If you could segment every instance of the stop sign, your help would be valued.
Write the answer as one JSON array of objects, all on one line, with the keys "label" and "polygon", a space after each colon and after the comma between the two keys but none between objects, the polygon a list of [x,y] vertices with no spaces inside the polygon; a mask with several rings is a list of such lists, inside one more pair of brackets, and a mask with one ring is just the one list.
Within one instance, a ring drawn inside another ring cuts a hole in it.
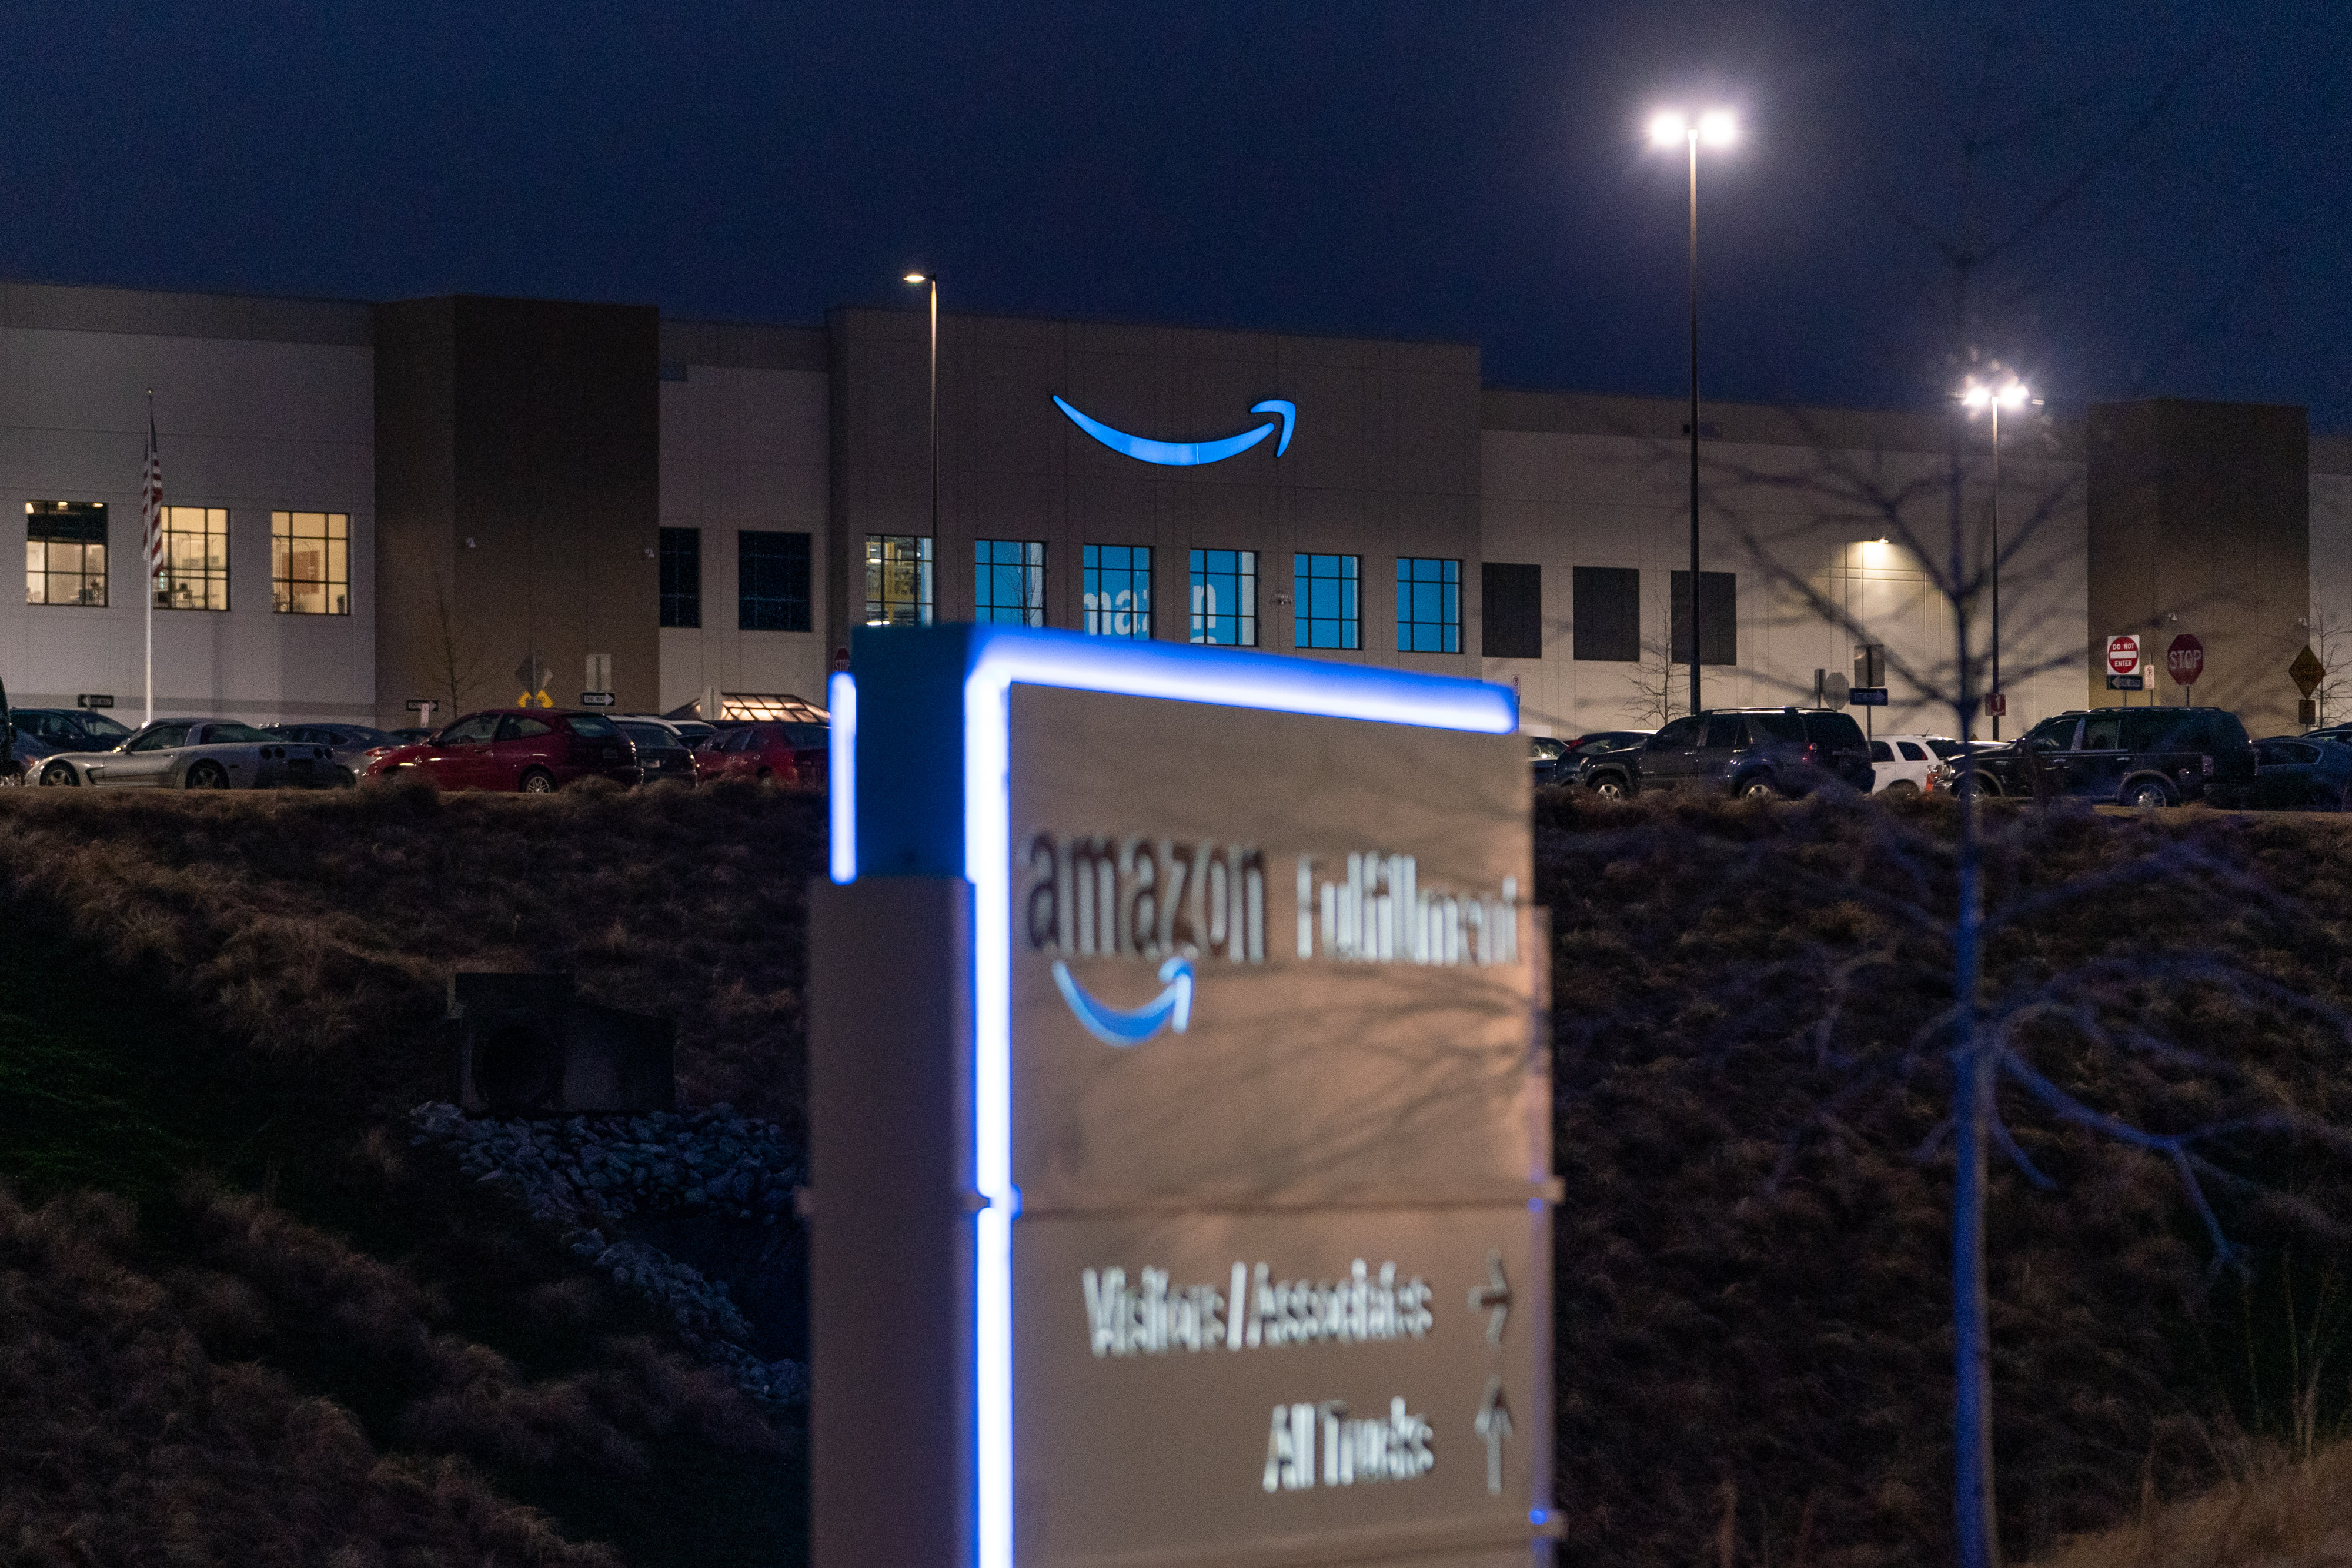
[{"label": "stop sign", "polygon": [[2192,634],[2184,632],[2176,637],[2168,646],[2167,655],[2168,672],[2175,682],[2184,686],[2193,685],[2201,673],[2205,653],[2200,641]]}]

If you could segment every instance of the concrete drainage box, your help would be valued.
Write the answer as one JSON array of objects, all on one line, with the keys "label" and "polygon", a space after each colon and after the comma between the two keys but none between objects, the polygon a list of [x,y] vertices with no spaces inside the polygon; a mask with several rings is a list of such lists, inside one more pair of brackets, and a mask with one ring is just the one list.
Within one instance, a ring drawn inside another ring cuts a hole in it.
[{"label": "concrete drainage box", "polygon": [[833,880],[813,893],[811,975],[814,1547],[816,1567],[1157,1568],[1394,1562],[1499,1568],[1550,1554],[1549,1087],[1537,983],[1544,941],[1528,906],[1529,778],[1510,693],[1487,685],[1355,666],[1000,627],[860,629],[852,677],[835,677]]},{"label": "concrete drainage box", "polygon": [[460,973],[451,976],[446,1019],[452,1035],[453,1098],[469,1115],[527,1117],[668,1111],[675,1108],[673,1022],[580,999],[569,974]]}]

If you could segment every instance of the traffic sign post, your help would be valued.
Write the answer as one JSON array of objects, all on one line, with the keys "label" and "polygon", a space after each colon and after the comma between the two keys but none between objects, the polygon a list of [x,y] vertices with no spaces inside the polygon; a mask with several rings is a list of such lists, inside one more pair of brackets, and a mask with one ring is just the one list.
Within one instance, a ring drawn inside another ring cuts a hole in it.
[{"label": "traffic sign post", "polygon": [[2005,716],[2009,711],[2006,693],[1996,691],[1987,695],[1985,701],[1985,711],[1990,716],[1998,717]]},{"label": "traffic sign post", "polygon": [[2167,673],[2175,683],[2184,687],[2192,686],[2201,674],[2204,664],[2204,652],[2200,640],[2192,634],[2184,632],[2177,636],[2168,646],[2166,656]]}]

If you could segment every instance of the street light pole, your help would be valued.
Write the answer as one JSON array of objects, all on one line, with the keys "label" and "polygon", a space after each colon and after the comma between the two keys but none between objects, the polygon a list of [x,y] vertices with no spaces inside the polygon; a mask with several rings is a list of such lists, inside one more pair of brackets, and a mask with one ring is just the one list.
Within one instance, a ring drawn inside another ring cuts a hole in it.
[{"label": "street light pole", "polygon": [[1699,299],[1697,156],[1702,137],[1712,146],[1728,145],[1736,134],[1731,114],[1714,110],[1691,120],[1675,111],[1662,112],[1651,121],[1652,141],[1660,148],[1680,142],[1686,146],[1688,168],[1689,467],[1689,648],[1688,678],[1691,713],[1696,714],[1702,707],[1700,612],[1701,597],[1700,550],[1698,350],[1698,303]]},{"label": "street light pole", "polygon": [[[1998,387],[1969,380],[1958,396],[1969,412],[1981,408],[1990,411],[1992,450],[1992,486],[1990,514],[1990,694],[2001,695],[2000,660],[2000,536],[2001,472],[2000,418],[2003,409],[2023,406],[2030,399],[2030,392],[2022,382],[2011,374]],[[2002,713],[1990,714],[1993,741],[2000,741]]]},{"label": "street light pole", "polygon": [[939,281],[936,275],[910,272],[902,280],[910,285],[928,285],[929,294],[929,420],[930,481],[930,533],[935,552],[938,549],[939,517],[938,360],[939,334]]},{"label": "street light pole", "polygon": [[1698,131],[1695,123],[1687,130],[1689,213],[1689,530],[1690,631],[1689,687],[1691,713],[1701,711],[1701,695],[1699,500],[1698,296],[1697,161]]}]

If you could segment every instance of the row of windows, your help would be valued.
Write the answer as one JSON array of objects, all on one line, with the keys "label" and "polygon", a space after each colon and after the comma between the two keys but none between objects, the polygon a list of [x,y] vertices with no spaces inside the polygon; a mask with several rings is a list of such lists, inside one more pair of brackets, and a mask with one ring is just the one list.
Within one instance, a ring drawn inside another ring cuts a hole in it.
[{"label": "row of windows", "polygon": [[[1641,572],[1635,568],[1572,568],[1571,655],[1578,661],[1635,663],[1643,660]],[[1484,568],[1482,653],[1487,657],[1541,658],[1543,654],[1539,567],[1488,562]],[[1696,621],[1699,659],[1702,664],[1737,664],[1737,574],[1700,573]],[[1667,658],[1685,664],[1691,658],[1694,621],[1690,573],[1677,570],[1669,574]]]},{"label": "row of windows", "polygon": [[[738,532],[738,627],[742,630],[808,632],[813,626],[811,537],[805,533],[745,530]],[[698,628],[702,625],[700,581],[700,530],[666,528],[659,530],[659,624],[665,627]]]},{"label": "row of windows", "polygon": [[[1258,552],[1240,549],[1193,549],[1189,552],[1188,638],[1195,643],[1250,647],[1259,643]],[[1152,547],[1087,544],[1082,549],[1082,625],[1088,634],[1149,640],[1153,636]],[[1293,560],[1298,608],[1293,621],[1296,647],[1352,649],[1360,647],[1360,556],[1298,553]],[[980,622],[1045,625],[1045,546],[1042,541],[980,540],[975,543],[974,619]],[[934,613],[932,540],[916,536],[871,536],[867,541],[866,620],[868,624],[929,624]],[[1459,653],[1461,645],[1460,562],[1405,558],[1398,561],[1397,603],[1400,646],[1406,651]]]},{"label": "row of windows", "polygon": [[[106,503],[27,501],[26,602],[35,605],[103,607],[108,603],[108,508]],[[272,605],[277,613],[350,614],[349,517],[341,513],[272,511]],[[171,610],[227,611],[230,607],[228,510],[219,507],[166,506],[161,509],[162,556],[153,576],[154,606]]]},{"label": "row of windows", "polygon": [[[812,622],[810,535],[746,530],[737,534],[740,629],[809,632]],[[1199,644],[1258,646],[1258,553],[1236,549],[1190,550],[1189,640]],[[1301,552],[1294,557],[1294,647],[1353,651],[1360,647],[1360,556]],[[1150,640],[1153,633],[1150,547],[1085,545],[1082,559],[1083,629],[1090,634]],[[1585,661],[1641,661],[1641,573],[1637,569],[1573,568],[1573,658]],[[933,540],[920,536],[868,536],[864,619],[867,624],[929,624],[935,611]],[[1452,653],[1461,652],[1461,562],[1432,558],[1398,558],[1396,622],[1401,651]],[[1045,542],[980,540],[975,542],[974,621],[1043,627],[1046,622]],[[1490,561],[1482,565],[1483,657],[1538,659],[1544,655],[1539,566]],[[660,537],[660,624],[671,627],[700,627],[700,533],[695,528],[663,528]],[[1697,627],[1702,664],[1737,664],[1736,574],[1706,572],[1700,575]],[[1690,575],[1670,573],[1670,658],[1688,662],[1692,632]]]}]

